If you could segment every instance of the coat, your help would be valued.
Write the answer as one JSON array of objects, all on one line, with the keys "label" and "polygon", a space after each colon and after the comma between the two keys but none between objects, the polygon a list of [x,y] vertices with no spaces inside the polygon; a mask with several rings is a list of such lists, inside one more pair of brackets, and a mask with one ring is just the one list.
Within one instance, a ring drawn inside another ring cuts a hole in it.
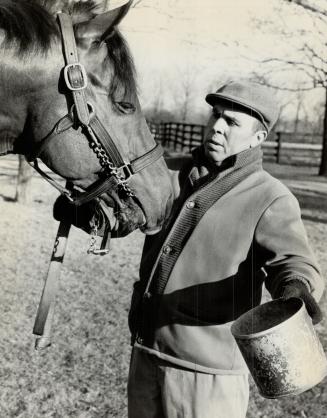
[{"label": "coat", "polygon": [[129,320],[135,346],[179,366],[206,373],[221,374],[246,374],[246,366],[230,330],[231,323],[243,313],[260,304],[264,284],[273,297],[287,281],[296,279],[304,283],[318,301],[323,291],[323,283],[317,264],[309,247],[297,200],[283,184],[262,169],[262,152],[259,148],[245,151],[229,159],[221,170],[209,170],[200,148],[196,153],[191,165],[180,172],[175,179],[176,198],[172,216],[167,226],[156,236],[147,237],[144,246],[140,271],[140,281],[135,284]]}]

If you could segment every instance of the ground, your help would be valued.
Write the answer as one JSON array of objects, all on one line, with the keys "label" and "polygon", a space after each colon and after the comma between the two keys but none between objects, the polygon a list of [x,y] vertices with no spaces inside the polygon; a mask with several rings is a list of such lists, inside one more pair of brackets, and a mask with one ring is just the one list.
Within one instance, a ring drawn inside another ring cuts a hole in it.
[{"label": "ground", "polygon": [[[90,238],[86,234],[73,228],[70,236],[61,278],[57,302],[52,347],[42,352],[34,350],[33,324],[58,224],[52,218],[52,205],[58,193],[35,174],[30,191],[30,203],[23,205],[11,201],[15,194],[16,170],[16,159],[6,159],[0,161],[0,224],[1,278],[0,307],[0,418],[14,417],[35,418],[47,417],[66,418],[126,417],[126,384],[130,351],[127,315],[132,286],[137,277],[137,270],[144,236],[139,231],[124,239],[113,240],[111,253],[103,258],[86,254]],[[327,180],[316,176],[313,169],[268,164],[267,168],[291,187],[301,203],[303,217],[310,241],[322,268],[323,275],[327,278],[327,261],[325,245],[327,232]],[[300,395],[277,400],[268,400],[261,397],[253,383],[249,409],[247,418],[322,418],[327,417],[327,378],[314,388]],[[326,319],[316,327],[323,345],[327,351]],[[327,299],[325,294],[321,302],[322,309],[327,314]]]}]

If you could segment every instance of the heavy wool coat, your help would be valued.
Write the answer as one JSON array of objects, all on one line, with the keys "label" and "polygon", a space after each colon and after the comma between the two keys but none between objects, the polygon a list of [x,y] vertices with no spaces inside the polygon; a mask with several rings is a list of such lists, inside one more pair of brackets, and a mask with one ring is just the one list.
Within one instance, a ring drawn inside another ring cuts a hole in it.
[{"label": "heavy wool coat", "polygon": [[140,269],[140,281],[135,284],[129,319],[134,345],[178,366],[214,374],[241,374],[246,372],[246,366],[230,331],[232,321],[261,302],[263,283],[273,296],[286,281],[296,279],[304,282],[317,300],[322,296],[323,284],[316,261],[309,247],[297,200],[285,186],[262,169],[262,154],[260,148],[248,150],[228,159],[220,170],[211,168],[200,147],[195,153],[192,162],[174,177],[176,198],[171,219],[159,234],[146,238]]}]

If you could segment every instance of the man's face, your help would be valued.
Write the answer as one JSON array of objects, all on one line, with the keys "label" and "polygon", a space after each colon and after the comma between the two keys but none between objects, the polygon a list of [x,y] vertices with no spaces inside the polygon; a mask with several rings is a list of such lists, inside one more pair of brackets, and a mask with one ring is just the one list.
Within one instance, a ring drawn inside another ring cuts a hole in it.
[{"label": "man's face", "polygon": [[258,121],[253,117],[240,111],[231,110],[231,108],[218,104],[213,107],[211,116],[206,127],[204,145],[206,156],[216,164],[219,165],[228,157],[239,153],[247,149],[260,144],[266,138],[266,132],[257,130],[256,132],[255,127]]}]

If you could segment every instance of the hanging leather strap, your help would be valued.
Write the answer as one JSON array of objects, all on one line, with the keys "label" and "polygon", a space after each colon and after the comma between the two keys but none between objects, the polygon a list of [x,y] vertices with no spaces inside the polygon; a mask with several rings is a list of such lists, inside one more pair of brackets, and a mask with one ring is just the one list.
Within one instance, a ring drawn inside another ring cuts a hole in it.
[{"label": "hanging leather strap", "polygon": [[51,344],[51,327],[53,319],[55,299],[58,286],[61,267],[63,261],[67,243],[67,241],[71,225],[69,223],[62,221],[59,226],[53,249],[53,251],[49,266],[47,277],[44,286],[43,291],[35,321],[33,331],[34,334],[40,336],[35,343],[35,349],[41,349],[45,348]]}]

